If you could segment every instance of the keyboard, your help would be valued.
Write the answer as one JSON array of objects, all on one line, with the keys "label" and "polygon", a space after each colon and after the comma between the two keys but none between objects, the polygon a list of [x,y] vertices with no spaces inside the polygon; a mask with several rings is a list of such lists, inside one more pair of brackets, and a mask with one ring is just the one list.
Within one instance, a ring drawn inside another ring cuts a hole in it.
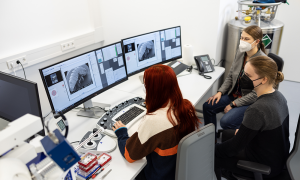
[{"label": "keyboard", "polygon": [[136,97],[125,101],[117,105],[113,108],[106,112],[99,120],[96,125],[97,128],[101,127],[105,128],[105,134],[112,137],[116,137],[115,133],[113,132],[112,128],[117,121],[121,121],[127,128],[128,129],[144,116],[146,113],[146,108],[144,103],[145,101],[144,99],[140,97]]},{"label": "keyboard", "polygon": [[142,109],[136,106],[133,107],[127,111],[117,118],[116,117],[115,121],[120,121],[125,125],[126,125],[135,118],[137,117],[145,111],[145,110]]}]

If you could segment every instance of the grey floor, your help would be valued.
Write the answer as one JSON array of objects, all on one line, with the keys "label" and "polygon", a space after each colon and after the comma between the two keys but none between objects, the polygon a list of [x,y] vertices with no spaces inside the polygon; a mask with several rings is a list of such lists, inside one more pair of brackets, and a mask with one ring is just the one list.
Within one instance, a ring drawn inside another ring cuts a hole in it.
[{"label": "grey floor", "polygon": [[290,138],[291,148],[289,149],[292,149],[294,141],[296,128],[300,112],[300,83],[296,82],[288,81],[282,81],[284,82],[280,83],[279,90],[285,97],[286,98],[288,103],[289,113]]}]

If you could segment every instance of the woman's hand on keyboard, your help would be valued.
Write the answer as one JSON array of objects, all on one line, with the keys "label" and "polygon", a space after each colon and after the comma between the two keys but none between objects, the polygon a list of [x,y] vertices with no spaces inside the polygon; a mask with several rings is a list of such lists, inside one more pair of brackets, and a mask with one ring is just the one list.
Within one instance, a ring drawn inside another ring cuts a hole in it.
[{"label": "woman's hand on keyboard", "polygon": [[121,121],[117,121],[112,128],[113,131],[117,131],[116,130],[122,127],[126,127]]}]

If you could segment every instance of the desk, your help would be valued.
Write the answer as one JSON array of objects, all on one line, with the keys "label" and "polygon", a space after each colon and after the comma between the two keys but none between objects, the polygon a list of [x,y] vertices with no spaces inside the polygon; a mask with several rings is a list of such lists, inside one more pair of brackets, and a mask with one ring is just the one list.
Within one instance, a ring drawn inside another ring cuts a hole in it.
[{"label": "desk", "polygon": [[[125,160],[121,154],[118,147],[112,152],[108,154],[112,155],[112,160],[109,166],[100,174],[94,179],[97,180],[110,169],[112,170],[105,178],[105,180],[130,180],[135,178],[138,174],[145,166],[147,164],[146,157],[133,163],[130,163]],[[65,115],[68,120],[70,130],[67,138],[69,142],[80,141],[87,131],[92,131],[99,119],[90,118],[86,117],[81,117],[76,115],[78,110],[74,109],[65,114]],[[113,89],[104,92],[92,99],[95,102],[104,102],[112,105],[112,106],[116,105],[125,100],[136,97],[137,95],[130,93],[120,91]],[[52,120],[49,125],[50,129],[55,129],[56,125],[54,124],[58,121]],[[117,138],[113,138],[114,139],[117,143]],[[132,128],[135,128],[136,123]]]},{"label": "desk", "polygon": [[[193,105],[196,105],[205,94],[212,86],[222,75],[225,71],[225,69],[221,67],[215,67],[215,71],[209,74],[213,79],[206,79],[203,77],[198,75],[198,71],[193,70],[191,74],[179,77],[178,78],[178,82],[184,98],[185,98],[191,101]],[[144,73],[140,73],[133,76],[129,77],[129,80],[116,86],[92,99],[92,101],[101,103],[106,103],[110,104],[114,106],[125,100],[135,97],[140,96],[144,98],[146,94],[142,91],[143,86],[138,77]],[[108,174],[105,180],[127,180],[134,179],[139,172],[144,168],[147,162],[145,158],[144,158],[133,163],[129,163],[123,158],[117,146],[117,149],[110,153],[112,156],[112,160],[108,168],[105,169],[96,179],[98,179],[110,169],[112,169],[112,172]],[[70,129],[68,137],[69,142],[80,141],[86,132],[93,129],[98,121],[98,119],[89,118],[85,117],[80,117],[76,115],[77,110],[73,110],[65,114],[68,119]],[[56,128],[55,121],[51,121],[50,125],[50,129]],[[137,123],[130,130],[137,128]],[[117,141],[116,137],[114,141]]]},{"label": "desk", "polygon": [[[207,92],[218,79],[224,74],[225,70],[223,67],[215,67],[215,71],[207,74],[208,75],[212,77],[212,79],[206,79],[202,76],[198,75],[198,71],[193,69],[191,74],[183,76],[176,78],[178,79],[178,83],[184,98],[189,100],[194,105],[196,105],[200,100]],[[145,93],[143,91],[143,84],[139,81],[139,76],[143,75],[144,72],[142,72],[129,77],[128,81],[122,83],[114,87],[113,89],[138,95],[139,96],[145,97]]]}]

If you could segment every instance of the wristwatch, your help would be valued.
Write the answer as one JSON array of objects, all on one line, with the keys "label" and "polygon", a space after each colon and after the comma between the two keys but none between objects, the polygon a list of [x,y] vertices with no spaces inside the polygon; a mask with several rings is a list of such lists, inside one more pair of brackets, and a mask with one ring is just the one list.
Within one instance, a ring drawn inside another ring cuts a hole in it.
[{"label": "wristwatch", "polygon": [[232,103],[234,102],[230,102],[230,106],[233,108],[237,107]]}]

